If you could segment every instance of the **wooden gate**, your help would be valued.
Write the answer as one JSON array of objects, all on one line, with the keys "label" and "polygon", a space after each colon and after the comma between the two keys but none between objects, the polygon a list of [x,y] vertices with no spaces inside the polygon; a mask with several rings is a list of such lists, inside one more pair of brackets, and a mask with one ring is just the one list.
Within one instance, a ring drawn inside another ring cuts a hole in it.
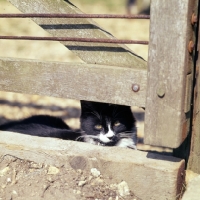
[{"label": "wooden gate", "polygon": [[[198,17],[198,0],[151,0],[150,34],[148,64],[139,56],[134,53],[124,45],[120,44],[61,41],[62,44],[74,53],[86,63],[80,64],[60,62],[47,62],[35,60],[31,60],[7,58],[0,58],[0,90],[22,93],[43,95],[84,100],[96,101],[142,107],[145,107],[145,135],[144,140],[146,144],[173,148],[177,148],[183,144],[190,135],[192,128],[192,122],[194,93],[193,89],[195,84],[199,84],[199,78],[194,74],[199,71],[196,65],[197,47],[197,41]],[[32,20],[40,26],[54,37],[64,37],[114,39],[113,36],[98,26],[95,22],[90,19],[68,18],[69,19],[57,18],[34,18]],[[81,14],[81,11],[68,1],[36,0],[28,1],[8,0],[24,13],[58,13]],[[199,145],[195,138],[199,141],[199,131],[197,123],[199,119],[198,110],[199,93],[197,88],[195,99],[194,122],[195,135],[193,135],[192,152],[190,160],[190,168],[200,173],[200,158],[197,152]],[[137,89],[133,89],[134,85]]]}]

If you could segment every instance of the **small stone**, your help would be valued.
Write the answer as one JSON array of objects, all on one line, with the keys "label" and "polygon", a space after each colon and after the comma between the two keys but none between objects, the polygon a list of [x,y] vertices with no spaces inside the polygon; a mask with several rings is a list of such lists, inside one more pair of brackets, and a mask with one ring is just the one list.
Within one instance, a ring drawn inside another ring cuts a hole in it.
[{"label": "small stone", "polygon": [[110,187],[111,190],[116,190],[117,188],[117,184],[111,184]]},{"label": "small stone", "polygon": [[86,177],[82,176],[80,177],[80,181],[85,181],[86,179]]},{"label": "small stone", "polygon": [[57,167],[51,166],[50,166],[48,170],[47,174],[54,175],[58,173],[59,173],[59,169]]},{"label": "small stone", "polygon": [[81,194],[81,191],[79,190],[73,190],[73,193],[76,194]]},{"label": "small stone", "polygon": [[81,196],[85,196],[85,195],[84,191],[82,194],[81,192]]},{"label": "small stone", "polygon": [[88,181],[91,181],[93,178],[93,176],[89,176]]},{"label": "small stone", "polygon": [[92,168],[91,170],[91,174],[95,177],[99,177],[101,173],[100,174],[100,170],[99,172],[96,168]]},{"label": "small stone", "polygon": [[81,192],[82,191],[78,190],[77,189],[76,194],[81,194]]},{"label": "small stone", "polygon": [[36,169],[40,169],[44,166],[43,165],[42,163],[34,163],[32,162],[30,166],[30,168]]},{"label": "small stone", "polygon": [[118,184],[118,191],[121,197],[122,195],[122,197],[130,195],[130,191],[128,185],[125,181],[122,181],[122,182]]},{"label": "small stone", "polygon": [[78,186],[80,187],[84,186],[87,182],[88,181],[79,181]]},{"label": "small stone", "polygon": [[7,182],[10,183],[11,183],[11,178],[7,178]]},{"label": "small stone", "polygon": [[82,156],[75,156],[77,157],[73,157],[69,162],[70,165],[73,169],[78,170],[79,169],[84,170],[87,165],[88,162],[86,158]]},{"label": "small stone", "polygon": [[3,176],[7,174],[7,172],[11,169],[8,167],[3,168],[5,169],[0,170],[0,176]]},{"label": "small stone", "polygon": [[102,179],[99,177],[98,177],[94,180],[94,184],[99,185],[103,183],[104,182],[103,179]]},{"label": "small stone", "polygon": [[80,168],[79,170],[78,168],[77,173],[82,174],[83,172]]},{"label": "small stone", "polygon": [[14,190],[11,192],[15,195],[17,195],[17,192]]},{"label": "small stone", "polygon": [[49,177],[48,175],[47,180],[52,183],[54,182],[54,179],[50,176]]}]

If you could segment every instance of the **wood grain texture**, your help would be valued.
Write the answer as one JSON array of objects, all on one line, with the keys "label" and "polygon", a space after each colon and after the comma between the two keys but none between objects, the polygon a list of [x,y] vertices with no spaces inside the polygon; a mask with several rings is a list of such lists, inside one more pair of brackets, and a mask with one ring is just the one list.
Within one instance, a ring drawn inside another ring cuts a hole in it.
[{"label": "wood grain texture", "polygon": [[[193,121],[193,125],[191,142],[190,153],[188,165],[188,169],[200,174],[200,73],[199,75],[200,71],[200,27],[199,25],[198,40],[197,52],[198,54],[198,59],[196,63],[196,83],[194,93],[194,102]],[[199,19],[200,21],[200,16]]]},{"label": "wood grain texture", "polygon": [[[81,64],[58,62],[45,62],[33,60],[0,58],[0,90],[14,92],[50,96],[75,99],[95,101],[105,102],[117,104],[131,105],[135,105],[143,107],[145,106],[146,89],[146,83],[147,71],[143,70],[119,67],[107,66],[91,64]],[[140,84],[140,90],[137,92],[132,92],[132,84]]]},{"label": "wood grain texture", "polygon": [[[161,0],[152,0],[151,3],[150,38],[148,64],[148,70],[147,93],[145,119],[145,143],[158,146],[162,146],[176,148],[180,145],[187,136],[189,129],[189,123],[188,113],[184,113],[184,107],[189,113],[191,91],[186,89],[186,78],[189,73],[193,78],[193,66],[194,64],[191,56],[188,51],[188,47],[189,41],[194,39],[194,32],[191,23],[191,17],[194,10],[197,10],[196,1],[188,0],[167,0],[169,1]],[[189,84],[188,82],[188,88],[192,87],[192,77]]]},{"label": "wood grain texture", "polygon": [[72,141],[66,141],[58,139],[37,137],[15,133],[0,131],[0,160],[5,155],[9,155],[17,157],[20,159],[24,159],[38,163],[42,163],[55,166],[57,167],[74,168],[73,161],[80,161],[79,166],[82,162],[81,169],[90,172],[90,168],[97,168],[104,177],[112,177],[113,182],[121,182],[122,180],[126,181],[131,191],[140,199],[144,200],[155,199],[164,200],[168,199],[172,200],[176,200],[182,188],[184,180],[184,160],[177,158],[148,152],[136,151],[131,149],[116,147],[105,147],[84,143]]},{"label": "wood grain texture", "polygon": [[[110,44],[87,43],[69,42],[62,42],[66,47],[87,63],[97,64],[118,66],[123,67],[127,67],[141,69],[146,69],[146,62],[124,45]],[[34,18],[33,20],[45,30],[53,36],[62,37],[67,37],[90,38],[114,38],[111,34],[104,30],[96,24],[93,20],[89,19],[44,19]],[[57,13],[74,14],[76,13],[81,14],[82,12],[68,1],[64,0],[33,0],[29,1],[9,0],[14,6],[24,13]]]}]

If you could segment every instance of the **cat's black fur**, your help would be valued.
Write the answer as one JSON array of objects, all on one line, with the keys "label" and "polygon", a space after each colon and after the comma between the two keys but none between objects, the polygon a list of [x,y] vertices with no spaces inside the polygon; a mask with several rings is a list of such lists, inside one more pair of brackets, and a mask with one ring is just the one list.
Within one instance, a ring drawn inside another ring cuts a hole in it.
[{"label": "cat's black fur", "polygon": [[0,125],[0,130],[8,131],[37,136],[44,137],[52,137],[64,139],[69,140],[76,140],[76,138],[81,136],[81,134],[76,132],[72,131],[66,123],[61,119],[56,117],[45,115],[36,115],[28,118],[17,121],[13,121]]},{"label": "cat's black fur", "polygon": [[0,125],[0,130],[8,131],[37,136],[44,137],[52,137],[64,139],[69,140],[75,140],[82,141],[98,145],[115,146],[115,145],[127,147],[136,148],[136,142],[137,138],[136,133],[135,120],[132,114],[131,110],[129,106],[125,106],[103,103],[91,102],[85,101],[81,101],[81,115],[80,119],[81,125],[81,131],[77,132],[70,129],[68,125],[61,119],[56,117],[45,115],[38,115],[34,116],[21,120],[17,121],[13,121]]}]

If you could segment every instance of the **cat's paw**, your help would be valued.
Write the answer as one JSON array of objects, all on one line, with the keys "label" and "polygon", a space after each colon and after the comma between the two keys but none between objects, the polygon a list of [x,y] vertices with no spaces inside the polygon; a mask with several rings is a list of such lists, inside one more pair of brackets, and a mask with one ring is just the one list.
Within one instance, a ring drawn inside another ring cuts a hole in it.
[{"label": "cat's paw", "polygon": [[124,138],[120,139],[117,143],[116,146],[130,148],[136,150],[137,150],[137,148],[136,143],[132,140],[134,139],[128,138]]}]

